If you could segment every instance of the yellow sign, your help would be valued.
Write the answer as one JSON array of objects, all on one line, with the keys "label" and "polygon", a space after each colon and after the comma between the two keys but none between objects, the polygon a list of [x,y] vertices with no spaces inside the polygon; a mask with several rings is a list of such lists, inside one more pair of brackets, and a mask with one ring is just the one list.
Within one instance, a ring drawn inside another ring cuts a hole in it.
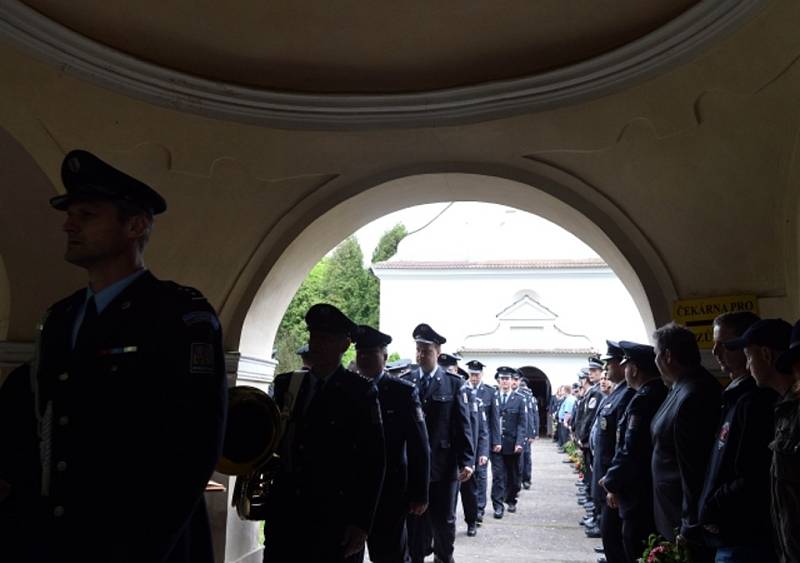
[{"label": "yellow sign", "polygon": [[709,349],[713,347],[713,328],[712,323],[714,318],[724,313],[749,311],[758,314],[758,304],[756,295],[736,295],[728,296],[675,301],[673,307],[673,320],[677,323],[685,325],[696,335],[698,344],[701,349]]}]

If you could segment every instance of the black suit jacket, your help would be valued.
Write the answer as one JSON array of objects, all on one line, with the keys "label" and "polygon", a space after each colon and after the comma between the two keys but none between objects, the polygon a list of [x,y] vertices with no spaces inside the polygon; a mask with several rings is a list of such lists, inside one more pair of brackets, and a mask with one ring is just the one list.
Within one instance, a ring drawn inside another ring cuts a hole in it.
[{"label": "black suit jacket", "polygon": [[[430,478],[432,482],[457,480],[459,468],[472,466],[475,455],[475,445],[472,440],[467,393],[462,390],[463,382],[460,376],[446,372],[437,366],[431,383],[426,394],[420,398],[425,416],[431,455],[431,467]],[[418,369],[403,376],[404,380],[412,382],[419,388],[421,371]]]},{"label": "black suit jacket", "polygon": [[428,497],[430,466],[430,450],[424,416],[419,399],[416,387],[411,383],[384,373],[376,383],[383,421],[386,456],[386,470],[378,512],[386,510],[393,512],[407,511],[409,502],[428,503]]},{"label": "black suit jacket", "polygon": [[652,420],[665,398],[668,391],[659,377],[649,381],[636,391],[617,424],[615,454],[605,475],[605,488],[618,496],[620,516],[625,519],[640,519],[653,522],[653,496],[651,466],[653,448],[650,430]]},{"label": "black suit jacket", "polygon": [[505,405],[502,404],[502,392],[498,391],[498,400],[502,432],[502,438],[501,442],[502,448],[501,453],[505,455],[515,454],[514,450],[516,446],[523,447],[527,438],[528,415],[526,401],[525,397],[516,391],[512,391],[507,398]]},{"label": "black suit jacket", "polygon": [[[274,507],[276,512],[267,519],[266,527],[281,521],[280,529],[296,535],[296,557],[302,561],[305,547],[309,547],[305,523],[311,522],[326,528],[313,541],[340,541],[345,527],[350,524],[370,532],[384,476],[385,464],[384,432],[376,388],[372,382],[340,366],[335,372],[328,376],[324,386],[305,407],[312,384],[312,373],[306,374],[286,432],[283,437],[279,450],[285,462],[275,481],[276,500]],[[274,379],[274,397],[279,407],[283,409],[292,373],[282,373]]]},{"label": "black suit jacket", "polygon": [[689,371],[675,383],[651,424],[651,430],[653,442],[652,470],[654,489],[654,515],[658,532],[670,540],[674,539],[676,529],[683,535],[695,541],[699,541],[698,507],[713,442],[719,418],[722,388],[712,375],[699,366]]},{"label": "black suit jacket", "polygon": [[488,430],[488,438],[490,450],[496,445],[501,445],[501,433],[499,415],[499,409],[497,401],[497,393],[495,389],[481,382],[474,391],[477,397],[481,399]]},{"label": "black suit jacket", "polygon": [[[158,280],[147,271],[130,284],[102,311],[88,340],[71,351],[71,335],[77,311],[85,299],[85,289],[52,306],[44,319],[36,376],[43,441],[42,450],[43,488],[48,495],[42,498],[42,528],[52,530],[55,538],[49,547],[67,559],[76,552],[84,556],[87,543],[95,552],[114,554],[114,561],[181,561],[200,541],[207,553],[210,542],[203,492],[221,451],[227,402],[225,370],[220,324],[211,306],[197,290]],[[134,536],[120,530],[136,530]]]}]

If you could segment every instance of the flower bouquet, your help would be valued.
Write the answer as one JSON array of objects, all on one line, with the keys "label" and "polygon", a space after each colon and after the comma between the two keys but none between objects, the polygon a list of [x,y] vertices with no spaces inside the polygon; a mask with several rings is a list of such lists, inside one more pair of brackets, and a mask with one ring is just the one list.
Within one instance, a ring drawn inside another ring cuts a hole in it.
[{"label": "flower bouquet", "polygon": [[675,542],[670,542],[661,536],[656,534],[651,534],[648,539],[648,544],[644,551],[642,557],[637,561],[640,563],[692,563],[686,546],[685,541],[681,536],[676,536]]}]

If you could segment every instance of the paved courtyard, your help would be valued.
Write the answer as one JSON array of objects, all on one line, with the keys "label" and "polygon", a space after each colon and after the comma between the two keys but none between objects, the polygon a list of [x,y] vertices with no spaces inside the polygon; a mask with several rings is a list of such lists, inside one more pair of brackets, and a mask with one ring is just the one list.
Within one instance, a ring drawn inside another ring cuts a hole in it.
[{"label": "paved courtyard", "polygon": [[454,558],[457,563],[494,561],[501,563],[544,562],[551,563],[595,563],[597,556],[592,549],[601,541],[586,538],[582,527],[578,523],[585,512],[575,502],[575,487],[576,475],[568,464],[562,463],[567,457],[558,453],[555,443],[548,439],[534,441],[533,454],[533,482],[530,490],[522,490],[517,512],[513,514],[506,513],[503,519],[496,520],[492,517],[491,504],[487,505],[487,515],[475,538],[467,537],[459,501],[457,532]]}]

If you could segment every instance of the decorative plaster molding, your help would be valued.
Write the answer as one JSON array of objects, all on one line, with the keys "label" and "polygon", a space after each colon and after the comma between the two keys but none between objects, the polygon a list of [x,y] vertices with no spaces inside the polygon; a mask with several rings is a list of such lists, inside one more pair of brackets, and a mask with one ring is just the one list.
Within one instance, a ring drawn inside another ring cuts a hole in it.
[{"label": "decorative plaster molding", "polygon": [[226,352],[226,372],[230,375],[236,375],[235,380],[237,384],[258,384],[263,385],[268,384],[273,380],[277,363],[275,360],[242,355],[238,352]]},{"label": "decorative plaster molding", "polygon": [[166,107],[222,119],[285,128],[335,129],[426,126],[468,122],[545,109],[608,94],[687,60],[712,41],[732,32],[759,8],[767,3],[763,0],[704,0],[652,33],[613,51],[580,63],[529,77],[434,91],[383,95],[304,94],[275,92],[204,79],[148,63],[84,37],[36,12],[18,0],[6,0],[0,4],[0,33],[23,50],[71,74],[124,94]]},{"label": "decorative plaster molding", "polygon": [[34,353],[34,342],[18,342],[0,341],[0,367],[5,368],[13,368],[33,358]]}]

